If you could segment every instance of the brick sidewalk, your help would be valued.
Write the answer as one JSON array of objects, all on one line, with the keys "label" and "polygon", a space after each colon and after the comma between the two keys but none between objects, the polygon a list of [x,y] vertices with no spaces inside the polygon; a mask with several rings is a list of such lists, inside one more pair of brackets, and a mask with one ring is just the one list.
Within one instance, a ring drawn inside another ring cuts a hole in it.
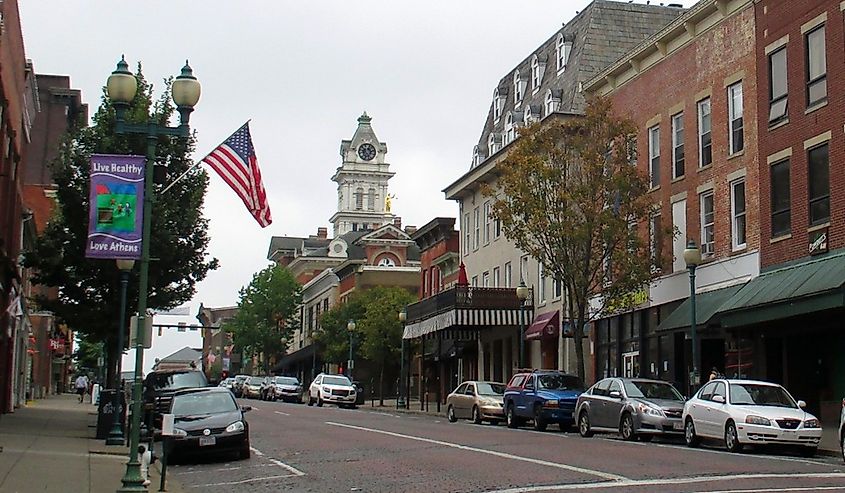
[{"label": "brick sidewalk", "polygon": [[[77,492],[98,493],[113,492],[119,487],[126,468],[127,447],[105,446],[103,440],[95,440],[96,408],[88,403],[79,404],[76,395],[65,394],[31,402],[14,413],[0,416],[0,491],[11,493],[27,493],[35,491],[54,492]],[[158,472],[154,466],[151,471],[149,491],[158,491],[159,481]],[[170,480],[167,486],[168,492],[182,492],[181,486]]]}]

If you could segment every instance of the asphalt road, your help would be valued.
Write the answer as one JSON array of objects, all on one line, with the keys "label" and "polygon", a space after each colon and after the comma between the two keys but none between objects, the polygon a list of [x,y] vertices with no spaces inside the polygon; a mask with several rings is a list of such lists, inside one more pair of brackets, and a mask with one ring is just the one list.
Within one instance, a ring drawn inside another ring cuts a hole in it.
[{"label": "asphalt road", "polygon": [[748,451],[739,455],[725,452],[717,445],[690,450],[680,442],[625,442],[610,436],[582,439],[576,432],[512,430],[502,425],[474,425],[464,421],[452,425],[442,418],[366,408],[351,410],[328,406],[320,408],[279,402],[241,401],[255,407],[248,415],[253,453],[249,460],[228,462],[221,458],[169,467],[168,473],[188,489],[206,492],[265,492],[286,491],[309,492],[513,492],[593,491],[613,493],[706,492],[765,493],[827,491],[845,492],[845,465],[838,457],[803,458],[788,451]]}]

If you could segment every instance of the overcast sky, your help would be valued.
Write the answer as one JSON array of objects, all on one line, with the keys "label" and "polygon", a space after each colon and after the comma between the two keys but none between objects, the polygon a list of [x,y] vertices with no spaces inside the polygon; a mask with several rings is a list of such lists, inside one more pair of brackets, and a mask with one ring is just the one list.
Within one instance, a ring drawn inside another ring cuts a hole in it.
[{"label": "overcast sky", "polygon": [[[588,4],[589,0],[365,1],[195,1],[153,0],[118,2],[111,0],[19,0],[26,56],[33,61],[36,73],[66,74],[95,112],[106,79],[123,53],[132,68],[141,61],[146,78],[160,86],[161,79],[178,73],[187,57],[202,85],[202,97],[190,121],[198,136],[196,160],[203,157],[248,119],[274,222],[262,230],[235,195],[212,170],[204,215],[210,219],[210,252],[222,266],[199,285],[190,310],[195,315],[201,302],[210,307],[237,305],[239,288],[249,282],[253,274],[268,265],[267,252],[271,236],[306,236],[325,226],[337,207],[336,184],[329,179],[340,164],[339,143],[353,135],[359,114],[367,110],[378,138],[388,144],[387,160],[396,174],[390,183],[394,212],[403,218],[403,225],[421,226],[437,216],[456,217],[457,204],[445,200],[442,189],[467,171],[498,80]],[[158,336],[146,360],[168,355],[186,345],[199,346],[198,331]]]}]

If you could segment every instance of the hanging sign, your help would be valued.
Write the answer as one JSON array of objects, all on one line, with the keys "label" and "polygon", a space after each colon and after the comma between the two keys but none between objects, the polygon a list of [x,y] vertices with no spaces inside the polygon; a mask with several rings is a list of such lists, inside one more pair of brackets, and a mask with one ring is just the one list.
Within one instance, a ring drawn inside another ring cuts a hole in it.
[{"label": "hanging sign", "polygon": [[145,157],[144,156],[92,154],[90,167],[89,220],[88,236],[86,244],[86,257],[106,259],[139,259],[141,255]]}]

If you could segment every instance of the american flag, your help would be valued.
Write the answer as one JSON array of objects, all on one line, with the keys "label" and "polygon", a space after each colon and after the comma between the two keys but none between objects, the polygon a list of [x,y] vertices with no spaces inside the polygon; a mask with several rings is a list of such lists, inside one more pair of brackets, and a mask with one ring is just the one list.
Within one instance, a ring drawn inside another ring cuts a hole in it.
[{"label": "american flag", "polygon": [[261,227],[265,227],[272,223],[271,215],[251,138],[249,127],[248,121],[201,161],[210,165],[221,177],[238,195]]}]

